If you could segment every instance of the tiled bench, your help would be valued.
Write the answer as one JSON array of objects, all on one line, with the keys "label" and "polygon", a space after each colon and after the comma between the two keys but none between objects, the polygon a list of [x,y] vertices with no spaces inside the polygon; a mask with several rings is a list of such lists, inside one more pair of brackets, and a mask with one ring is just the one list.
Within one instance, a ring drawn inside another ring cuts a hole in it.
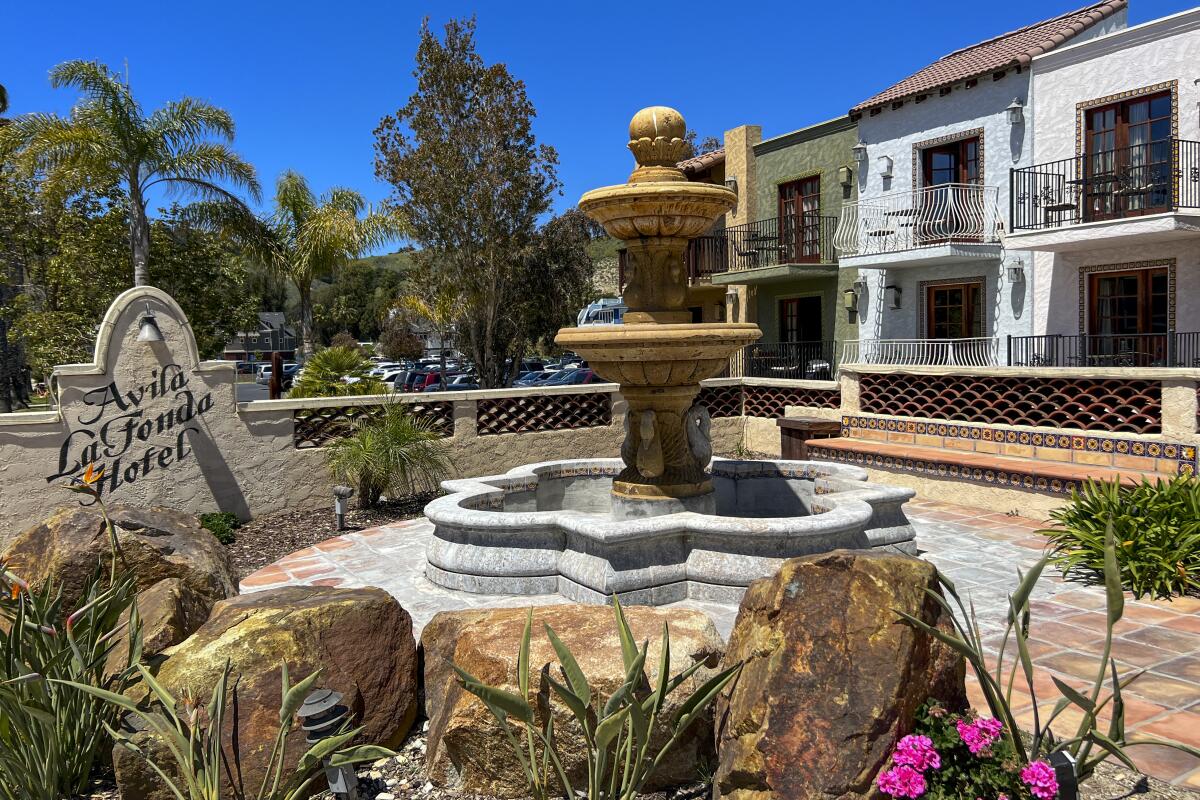
[{"label": "tiled bench", "polygon": [[1082,464],[1013,457],[935,447],[929,447],[859,438],[840,437],[809,442],[810,458],[921,474],[930,477],[974,481],[1001,487],[1068,494],[1089,478],[1102,481],[1118,480],[1124,484],[1138,483],[1144,478],[1169,477],[1161,474],[1101,467]]}]

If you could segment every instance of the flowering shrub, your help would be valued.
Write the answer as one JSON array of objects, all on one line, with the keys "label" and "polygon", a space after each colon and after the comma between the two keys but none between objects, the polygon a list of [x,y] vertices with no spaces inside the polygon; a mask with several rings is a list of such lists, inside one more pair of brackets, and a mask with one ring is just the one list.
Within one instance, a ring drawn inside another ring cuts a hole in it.
[{"label": "flowering shrub", "polygon": [[999,720],[967,714],[952,714],[932,700],[919,711],[916,722],[917,733],[904,737],[894,749],[888,766],[877,777],[877,786],[881,792],[893,798],[927,798],[931,800],[959,800],[973,798],[980,800],[1052,800],[1058,796],[1058,786],[1053,768],[1044,761],[1036,761],[1022,766],[1009,743],[1003,736],[1004,726]]}]

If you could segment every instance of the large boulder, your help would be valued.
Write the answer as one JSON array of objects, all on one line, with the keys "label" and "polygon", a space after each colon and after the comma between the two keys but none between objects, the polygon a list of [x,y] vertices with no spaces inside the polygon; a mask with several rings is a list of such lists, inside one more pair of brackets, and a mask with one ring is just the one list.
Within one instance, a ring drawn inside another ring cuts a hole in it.
[{"label": "large boulder", "polygon": [[[176,697],[189,695],[206,704],[227,660],[231,664],[230,688],[236,683],[236,703],[232,699],[224,736],[229,749],[236,714],[242,783],[253,794],[259,787],[278,728],[281,699],[281,665],[286,663],[293,684],[321,668],[318,685],[341,692],[357,726],[364,728],[358,742],[396,747],[409,730],[418,710],[418,662],[410,615],[387,593],[378,588],[344,589],[302,585],[242,595],[216,604],[209,618],[193,635],[171,650],[156,679]],[[156,796],[148,788],[156,785],[135,762],[116,774],[124,800],[141,800]],[[289,770],[306,749],[304,733],[297,724],[287,739]]]},{"label": "large boulder", "polygon": [[824,800],[877,797],[872,782],[899,738],[911,732],[915,710],[932,697],[954,709],[965,708],[964,663],[949,647],[900,620],[895,611],[902,610],[932,625],[949,626],[946,612],[924,590],[939,591],[934,566],[914,558],[870,551],[837,551],[786,561],[774,577],[754,582],[745,593],[725,657],[725,664],[745,663],[740,677],[718,700],[716,797],[737,800]]},{"label": "large boulder", "polygon": [[[484,682],[516,691],[516,660],[527,612],[524,608],[439,612],[422,631],[425,662],[426,709],[430,720],[427,760],[429,778],[436,784],[465,792],[505,798],[528,796],[523,773],[501,729],[485,705],[458,685],[451,661]],[[591,686],[606,700],[624,681],[624,667],[613,611],[605,605],[558,605],[535,608],[530,664],[532,670],[531,695],[541,689],[540,669],[558,662],[542,624],[549,624],[576,657]],[[706,665],[670,696],[664,717],[669,718],[717,668],[724,645],[708,616],[696,610],[629,607],[624,612],[637,642],[650,642],[647,677],[652,684],[656,679],[662,629],[665,622],[671,633],[670,668],[673,675],[700,660]],[[657,788],[690,783],[712,755],[712,714],[697,721],[667,757],[650,785]],[[587,787],[582,733],[568,709],[554,700],[552,704],[557,738],[568,777],[576,787]],[[660,747],[669,736],[667,722],[659,723],[652,739]]]},{"label": "large boulder", "polygon": [[[136,594],[135,603],[141,623],[143,663],[155,667],[168,648],[182,642],[206,621],[215,602],[208,597],[200,594],[181,578],[167,578]],[[118,632],[106,663],[106,675],[116,675],[128,665],[128,624],[131,614],[127,609],[122,615],[118,624]]]},{"label": "large boulder", "polygon": [[[237,590],[226,550],[193,516],[165,508],[142,508],[117,505],[110,509],[120,553],[119,565],[133,573],[139,591],[145,590],[165,579],[178,577],[194,595],[210,604],[236,594]],[[63,509],[44,521],[16,534],[0,556],[0,560],[37,589],[51,580],[62,590],[64,609],[75,609],[98,565],[108,569],[111,557],[110,539],[100,511],[94,506]]]}]

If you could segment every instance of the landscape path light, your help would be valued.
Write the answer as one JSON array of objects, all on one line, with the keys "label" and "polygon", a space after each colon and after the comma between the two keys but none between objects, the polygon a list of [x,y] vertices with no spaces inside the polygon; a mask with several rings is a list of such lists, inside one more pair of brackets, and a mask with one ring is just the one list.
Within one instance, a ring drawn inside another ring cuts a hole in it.
[{"label": "landscape path light", "polygon": [[348,486],[341,485],[333,486],[333,491],[335,502],[335,519],[338,531],[345,530],[345,518],[347,511],[348,500],[354,495],[354,489]]},{"label": "landscape path light", "polygon": [[[307,697],[297,713],[306,736],[307,744],[314,745],[341,732],[351,712],[341,703],[343,694],[326,688],[316,688]],[[357,777],[351,765],[334,766],[327,757],[324,761],[324,770],[330,791],[337,800],[358,800]]]}]

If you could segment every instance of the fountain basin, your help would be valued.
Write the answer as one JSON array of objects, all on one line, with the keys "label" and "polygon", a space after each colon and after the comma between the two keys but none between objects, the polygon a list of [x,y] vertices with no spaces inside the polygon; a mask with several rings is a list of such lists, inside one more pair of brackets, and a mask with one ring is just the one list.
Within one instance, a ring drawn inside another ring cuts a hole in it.
[{"label": "fountain basin", "polygon": [[774,574],[784,559],[842,548],[879,548],[915,555],[914,533],[902,507],[914,494],[913,490],[867,483],[865,471],[848,465],[795,461],[744,461],[715,459],[710,466],[717,514],[684,512],[622,520],[612,518],[612,482],[625,466],[619,458],[543,462],[521,466],[501,475],[443,482],[447,495],[427,504],[424,515],[436,526],[427,553],[426,578],[440,586],[474,593],[560,594],[576,602],[606,602],[614,593],[629,603],[658,605],[688,598],[737,603],[751,581]]}]

